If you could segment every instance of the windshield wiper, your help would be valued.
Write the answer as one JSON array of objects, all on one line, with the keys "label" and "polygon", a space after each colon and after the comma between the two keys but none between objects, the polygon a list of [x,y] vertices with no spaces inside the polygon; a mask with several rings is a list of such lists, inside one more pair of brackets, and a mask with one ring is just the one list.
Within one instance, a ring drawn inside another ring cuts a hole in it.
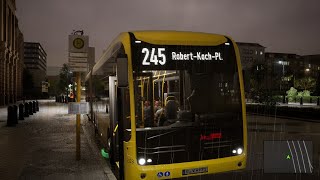
[{"label": "windshield wiper", "polygon": [[172,130],[174,131],[167,132],[153,136],[147,138],[147,140],[148,140],[158,137],[172,133],[177,131],[179,130]]}]

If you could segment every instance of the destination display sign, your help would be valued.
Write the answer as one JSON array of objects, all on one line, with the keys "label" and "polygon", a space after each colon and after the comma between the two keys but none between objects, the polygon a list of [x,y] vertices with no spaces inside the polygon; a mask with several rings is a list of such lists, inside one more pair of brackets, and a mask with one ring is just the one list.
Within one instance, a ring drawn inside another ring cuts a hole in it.
[{"label": "destination display sign", "polygon": [[217,65],[221,64],[226,64],[231,61],[235,61],[235,56],[234,49],[232,45],[231,41],[215,46],[208,46],[174,45],[160,45],[152,44],[138,40],[134,39],[132,43],[132,47],[133,49],[132,54],[134,69],[155,70],[168,69],[184,69],[188,66],[195,64],[213,64]]}]

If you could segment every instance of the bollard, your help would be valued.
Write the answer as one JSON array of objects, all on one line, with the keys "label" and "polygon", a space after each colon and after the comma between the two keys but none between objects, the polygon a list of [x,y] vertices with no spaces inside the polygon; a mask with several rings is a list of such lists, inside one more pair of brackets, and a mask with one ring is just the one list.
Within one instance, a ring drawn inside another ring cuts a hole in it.
[{"label": "bollard", "polygon": [[13,119],[13,122],[16,124],[18,124],[18,114],[17,116],[18,111],[18,107],[15,105],[13,105],[13,117],[12,115]]},{"label": "bollard", "polygon": [[286,104],[290,103],[289,102],[289,100],[287,96],[286,98]]},{"label": "bollard", "polygon": [[317,104],[319,107],[320,104],[320,100],[318,96],[317,98]]},{"label": "bollard", "polygon": [[303,99],[304,98],[300,97],[300,105],[303,105]]},{"label": "bollard", "polygon": [[19,104],[19,120],[24,120],[24,105],[23,104]]},{"label": "bollard", "polygon": [[285,104],[286,102],[286,98],[287,97],[283,96],[283,100],[282,103]]},{"label": "bollard", "polygon": [[36,113],[36,102],[34,101],[32,101],[32,105],[33,107],[32,110],[33,108],[33,113]]},{"label": "bollard", "polygon": [[24,105],[24,117],[29,117],[29,105],[30,104],[26,103]]},{"label": "bollard", "polygon": [[7,111],[7,126],[10,127],[15,126],[15,124],[13,120],[13,116],[12,118],[13,114],[13,107],[12,106],[8,106]]},{"label": "bollard", "polygon": [[39,103],[40,102],[36,101],[36,111],[39,111]]},{"label": "bollard", "polygon": [[310,99],[309,103],[312,103],[312,97],[310,97]]},{"label": "bollard", "polygon": [[33,115],[33,107],[32,102],[27,103],[29,104],[29,115]]},{"label": "bollard", "polygon": [[55,96],[55,102],[57,102],[57,96]]}]

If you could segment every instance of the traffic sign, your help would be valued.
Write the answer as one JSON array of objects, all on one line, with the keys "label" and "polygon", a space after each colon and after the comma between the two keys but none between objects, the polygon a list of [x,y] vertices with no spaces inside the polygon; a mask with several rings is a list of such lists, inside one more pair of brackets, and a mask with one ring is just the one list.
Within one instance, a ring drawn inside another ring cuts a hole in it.
[{"label": "traffic sign", "polygon": [[87,58],[88,57],[88,53],[83,53],[79,52],[75,53],[73,52],[69,52],[69,57],[73,57],[74,58],[78,57],[83,58]]},{"label": "traffic sign", "polygon": [[69,66],[70,68],[74,67],[87,68],[88,66],[88,64],[87,63],[77,62],[69,62]]},{"label": "traffic sign", "polygon": [[88,68],[87,67],[83,68],[85,67],[70,67],[70,71],[73,72],[87,72],[88,70]]},{"label": "traffic sign", "polygon": [[69,52],[88,52],[89,38],[88,36],[78,35],[69,35]]},{"label": "traffic sign", "polygon": [[70,102],[72,103],[68,103],[68,114],[88,114],[89,112],[89,103],[87,102]]},{"label": "traffic sign", "polygon": [[69,57],[69,62],[81,62],[85,63],[89,62],[86,60],[89,60],[85,57],[86,58],[80,57]]}]

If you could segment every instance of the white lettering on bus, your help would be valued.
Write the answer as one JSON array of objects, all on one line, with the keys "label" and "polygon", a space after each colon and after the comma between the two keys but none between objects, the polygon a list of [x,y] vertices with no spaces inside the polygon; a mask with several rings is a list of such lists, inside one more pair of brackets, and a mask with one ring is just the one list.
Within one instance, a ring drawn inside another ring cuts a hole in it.
[{"label": "white lettering on bus", "polygon": [[186,61],[191,60],[206,61],[210,61],[214,60],[218,61],[222,61],[223,59],[220,52],[214,52],[214,55],[209,52],[205,53],[200,52],[196,52],[195,56],[191,51],[190,53],[172,52],[172,60],[182,60]]},{"label": "white lettering on bus", "polygon": [[193,53],[191,52],[187,54],[184,54],[180,52],[176,53],[178,52],[172,52],[172,60],[193,60]]}]

